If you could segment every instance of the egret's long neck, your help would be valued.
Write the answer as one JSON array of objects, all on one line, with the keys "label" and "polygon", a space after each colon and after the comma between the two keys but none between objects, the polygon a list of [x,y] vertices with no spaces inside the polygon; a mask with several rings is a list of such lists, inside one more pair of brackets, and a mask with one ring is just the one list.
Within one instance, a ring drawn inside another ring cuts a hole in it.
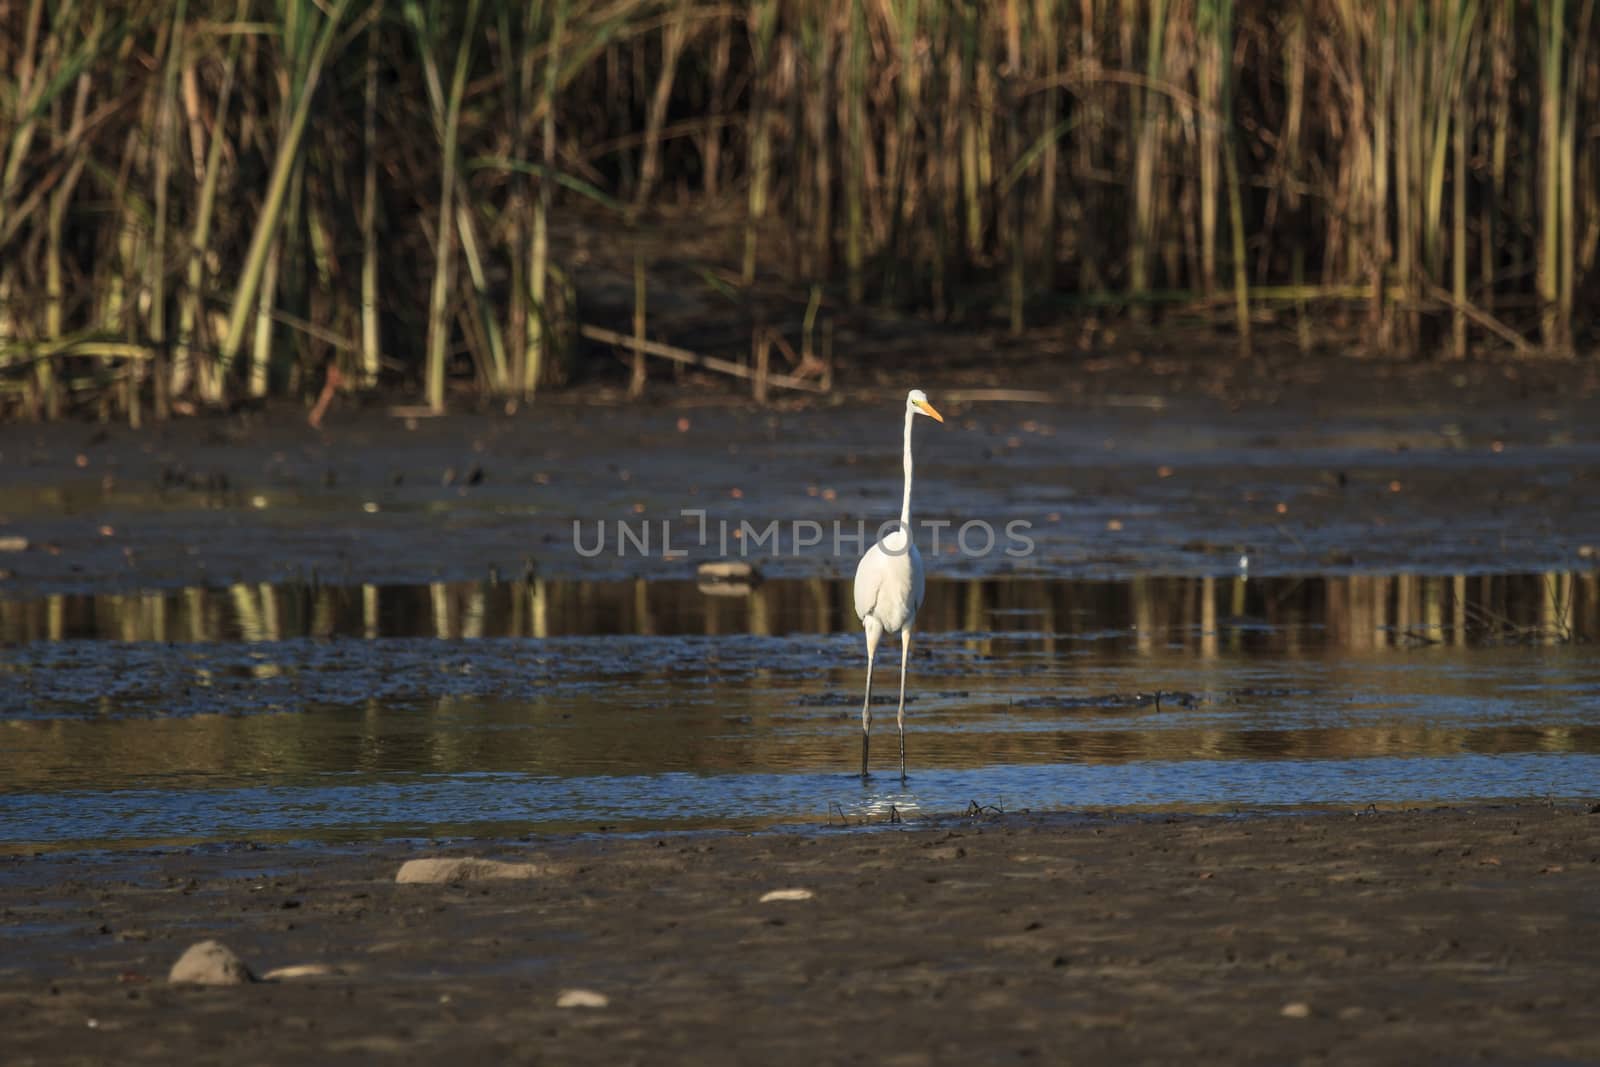
[{"label": "egret's long neck", "polygon": [[912,426],[915,413],[908,404],[906,411],[904,433],[904,489],[903,504],[900,521],[909,539],[910,533],[910,517],[913,471],[912,446]]}]

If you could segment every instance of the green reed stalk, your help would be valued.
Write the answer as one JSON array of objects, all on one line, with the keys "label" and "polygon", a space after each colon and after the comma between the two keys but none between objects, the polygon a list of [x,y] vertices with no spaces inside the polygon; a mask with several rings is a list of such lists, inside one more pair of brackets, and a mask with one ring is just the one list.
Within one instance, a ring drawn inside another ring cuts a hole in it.
[{"label": "green reed stalk", "polygon": [[1587,52],[1592,43],[1594,0],[1583,0],[1571,59],[1568,65],[1563,93],[1558,152],[1559,176],[1560,249],[1558,266],[1557,305],[1558,331],[1563,343],[1570,347],[1573,333],[1574,293],[1577,270],[1577,245],[1580,223],[1576,213],[1576,157],[1578,98],[1578,86],[1586,69]]},{"label": "green reed stalk", "polygon": [[1226,119],[1222,103],[1224,72],[1231,36],[1231,0],[1198,0],[1196,15],[1197,51],[1196,65],[1200,112],[1197,116],[1199,154],[1201,291],[1208,295],[1215,291],[1216,279],[1218,206],[1220,201],[1221,140]]},{"label": "green reed stalk", "polygon": [[[442,412],[445,406],[445,379],[449,330],[449,302],[453,281],[452,277],[456,231],[454,212],[458,176],[460,115],[470,61],[472,40],[482,0],[468,0],[465,22],[458,45],[445,111],[441,139],[442,170],[438,220],[435,236],[435,270],[429,305],[425,375],[427,404],[433,411]],[[425,51],[430,45],[423,39],[419,43]]]},{"label": "green reed stalk", "polygon": [[1166,35],[1168,0],[1149,0],[1144,69],[1146,84],[1135,93],[1137,101],[1134,122],[1135,150],[1132,194],[1134,209],[1129,267],[1129,293],[1137,298],[1148,292],[1150,285],[1150,258],[1154,250],[1156,213],[1156,167],[1164,100],[1154,86],[1163,80],[1164,62],[1163,48]]},{"label": "green reed stalk", "polygon": [[1543,344],[1554,349],[1565,341],[1560,317],[1562,196],[1562,80],[1565,27],[1565,0],[1544,0],[1535,4],[1538,20],[1540,109],[1539,130],[1539,162],[1540,180],[1538,246],[1536,258],[1536,282],[1540,305],[1540,333]]},{"label": "green reed stalk", "polygon": [[548,277],[550,272],[548,237],[548,220],[554,176],[556,95],[568,10],[569,0],[556,0],[546,60],[540,106],[542,113],[541,148],[545,171],[541,176],[535,213],[529,277],[531,312],[527,318],[526,356],[524,362],[523,394],[530,397],[535,393],[541,377],[553,334],[547,310]]},{"label": "green reed stalk", "polygon": [[1013,180],[1009,182],[999,205],[1004,214],[1007,261],[1008,329],[1013,336],[1020,335],[1024,327],[1025,277],[1025,251],[1023,197],[1021,179],[1026,166],[1020,125],[1023,103],[1017,90],[1021,75],[1021,14],[1019,0],[1007,0],[1002,10],[1006,34],[1006,65],[1000,80],[999,97],[1003,103],[1004,121],[1004,148],[1007,158],[1016,164]]},{"label": "green reed stalk", "polygon": [[1464,94],[1455,101],[1453,125],[1454,129],[1452,193],[1452,294],[1455,304],[1452,319],[1452,353],[1456,359],[1465,359],[1467,350],[1467,322],[1465,307],[1468,301],[1467,283],[1468,271],[1468,258],[1466,220],[1467,215],[1466,204],[1467,107]]},{"label": "green reed stalk", "polygon": [[183,62],[186,27],[187,0],[178,0],[175,6],[167,39],[167,51],[158,108],[156,138],[154,149],[154,183],[153,200],[155,215],[146,277],[151,296],[146,329],[151,340],[158,349],[166,343],[166,241],[171,161],[176,152],[175,133],[176,97],[179,71]]},{"label": "green reed stalk", "polygon": [[[1092,86],[1080,102],[1083,109],[1083,130],[1075,140],[1077,149],[1074,171],[1075,194],[1078,202],[1079,285],[1082,290],[1093,293],[1104,287],[1100,263],[1100,241],[1099,237],[1101,192],[1095,180],[1096,147],[1106,142],[1105,107],[1106,90]],[[1100,62],[1097,38],[1098,17],[1096,0],[1080,0],[1079,63],[1091,74],[1098,73]]]},{"label": "green reed stalk", "polygon": [[1490,311],[1494,307],[1497,265],[1500,257],[1498,247],[1502,240],[1516,241],[1518,235],[1508,230],[1504,239],[1497,238],[1504,227],[1500,220],[1500,205],[1505,201],[1508,185],[1508,148],[1512,126],[1511,117],[1512,83],[1515,45],[1513,16],[1516,0],[1493,0],[1487,41],[1490,54],[1490,82],[1487,112],[1490,130],[1488,155],[1491,181],[1490,195],[1483,198],[1479,238],[1482,258],[1480,287],[1482,292],[1480,303]]},{"label": "green reed stalk", "polygon": [[1371,203],[1373,219],[1371,261],[1372,280],[1371,317],[1379,347],[1386,348],[1392,342],[1392,321],[1385,303],[1385,275],[1390,262],[1390,249],[1388,235],[1388,208],[1390,165],[1390,117],[1394,105],[1395,61],[1392,20],[1387,17],[1384,5],[1377,5],[1372,35],[1367,44],[1369,54],[1375,53],[1377,91],[1372,95],[1372,176],[1373,188]]},{"label": "green reed stalk", "polygon": [[752,0],[749,15],[753,68],[756,78],[752,85],[753,100],[750,111],[748,129],[751,156],[747,214],[745,225],[741,277],[744,285],[750,285],[755,279],[758,230],[767,213],[771,174],[771,133],[769,125],[770,92],[770,58],[778,13],[777,0]]},{"label": "green reed stalk", "polygon": [[[1060,112],[1061,90],[1053,85],[1043,93],[1041,127],[1048,135],[1040,162],[1040,178],[1033,232],[1040,275],[1038,281],[1047,288],[1054,287],[1059,169],[1059,138],[1055,133]],[[1052,79],[1060,73],[1060,28],[1066,19],[1060,17],[1053,0],[1034,0],[1033,19],[1037,31],[1038,75]]]},{"label": "green reed stalk", "polygon": [[662,129],[671,97],[679,60],[688,36],[690,0],[677,0],[672,17],[662,35],[661,65],[646,121],[643,156],[640,167],[639,180],[632,206],[635,213],[643,208],[659,177]]},{"label": "green reed stalk", "polygon": [[290,181],[297,163],[313,97],[336,33],[350,0],[331,0],[332,8],[325,18],[317,35],[299,94],[294,101],[292,114],[283,138],[277,149],[262,209],[257,217],[239,281],[230,306],[227,330],[219,354],[220,371],[226,373],[239,355],[254,302],[259,293],[269,254],[282,216]]},{"label": "green reed stalk", "polygon": [[[179,307],[179,320],[168,389],[171,394],[179,394],[186,388],[192,374],[197,330],[204,314],[205,278],[205,254],[209,248],[225,140],[224,134],[234,87],[237,64],[245,34],[236,28],[231,35],[224,63],[222,83],[215,108],[215,125],[207,148],[202,179],[194,211],[185,268],[186,287]],[[235,25],[242,23],[248,0],[238,0],[234,18]]]},{"label": "green reed stalk", "polygon": [[458,195],[456,199],[455,223],[473,289],[478,316],[478,323],[488,355],[487,365],[482,368],[491,394],[502,395],[509,391],[510,375],[508,359],[502,332],[494,312],[488,276],[482,256],[471,209],[465,196]]},{"label": "green reed stalk", "polygon": [[[0,176],[0,245],[4,244],[9,234],[7,224],[10,201],[17,189],[21,167],[29,152],[35,132],[44,89],[48,81],[39,70],[40,27],[43,11],[43,0],[31,0],[16,70],[14,127]],[[69,18],[71,4],[63,4]]]},{"label": "green reed stalk", "polygon": [[377,20],[367,31],[367,54],[364,78],[363,113],[363,165],[362,200],[359,223],[362,253],[361,284],[361,345],[359,386],[364,389],[376,387],[380,371],[380,332],[377,221],[377,180],[378,158],[377,133],[377,93],[379,66]]}]

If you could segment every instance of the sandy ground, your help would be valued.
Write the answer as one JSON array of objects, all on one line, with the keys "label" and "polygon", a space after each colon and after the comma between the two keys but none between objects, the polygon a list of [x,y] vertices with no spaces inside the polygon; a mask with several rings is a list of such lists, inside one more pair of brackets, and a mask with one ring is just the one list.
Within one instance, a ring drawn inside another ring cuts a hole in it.
[{"label": "sandy ground", "polygon": [[[1240,818],[982,817],[866,832],[816,830],[777,834],[537,841],[469,849],[542,866],[533,880],[419,886],[393,884],[403,859],[468,851],[467,846],[387,846],[362,851],[251,849],[3,860],[0,879],[4,924],[0,1048],[7,1063],[370,1062],[375,1058],[544,1063],[1484,1062],[1592,1062],[1600,1058],[1600,1001],[1592,994],[1600,956],[1600,814],[1532,804],[1506,808]],[[338,973],[225,988],[170,987],[164,977],[185,946],[206,936],[222,939],[257,970],[317,962]],[[557,1007],[564,990],[590,990],[608,999],[606,1008]],[[772,889],[809,889],[811,900],[760,902]]]}]

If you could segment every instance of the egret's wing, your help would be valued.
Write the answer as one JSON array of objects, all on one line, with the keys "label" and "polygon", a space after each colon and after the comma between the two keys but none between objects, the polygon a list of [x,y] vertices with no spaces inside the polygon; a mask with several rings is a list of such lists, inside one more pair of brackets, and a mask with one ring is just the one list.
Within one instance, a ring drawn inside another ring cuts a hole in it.
[{"label": "egret's wing", "polygon": [[865,619],[875,608],[883,580],[883,565],[885,558],[874,545],[859,561],[854,582],[854,606],[858,619]]},{"label": "egret's wing", "polygon": [[909,547],[909,558],[912,582],[910,600],[910,612],[914,616],[921,606],[924,600],[925,586],[925,574],[923,562],[919,553],[914,544]]}]

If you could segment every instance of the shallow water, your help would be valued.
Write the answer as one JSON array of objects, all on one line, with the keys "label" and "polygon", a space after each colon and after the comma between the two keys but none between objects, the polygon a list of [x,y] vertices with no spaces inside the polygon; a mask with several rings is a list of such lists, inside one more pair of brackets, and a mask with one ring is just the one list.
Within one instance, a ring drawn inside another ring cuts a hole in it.
[{"label": "shallow water", "polygon": [[347,587],[256,585],[0,602],[0,851],[135,843],[392,837],[873,822],[969,809],[1211,809],[1380,804],[1590,794],[1600,768],[1600,589],[1593,574],[930,582],[912,660],[907,709],[910,780],[898,779],[893,699],[897,654],[880,659],[874,708],[873,779],[858,778],[863,651],[844,582],[824,579],[768,582],[752,590],[702,589],[690,582],[519,582]]}]

